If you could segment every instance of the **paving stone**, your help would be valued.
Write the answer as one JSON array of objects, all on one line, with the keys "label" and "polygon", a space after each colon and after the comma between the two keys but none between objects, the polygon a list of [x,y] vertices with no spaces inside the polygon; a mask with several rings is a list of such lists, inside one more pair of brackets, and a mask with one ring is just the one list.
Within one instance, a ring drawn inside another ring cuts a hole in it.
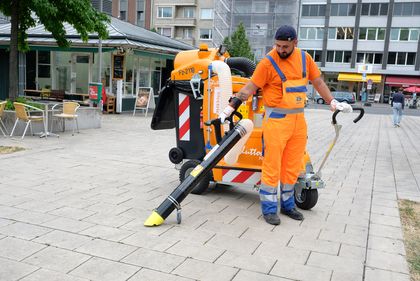
[{"label": "paving stone", "polygon": [[270,275],[274,275],[294,280],[309,281],[325,281],[330,280],[332,272],[331,270],[319,268],[320,267],[314,267],[306,265],[295,264],[291,263],[281,263],[277,262],[270,273]]},{"label": "paving stone", "polygon": [[104,258],[117,261],[128,255],[133,252],[138,248],[136,247],[121,243],[113,242],[100,239],[95,239],[86,243],[75,249],[75,251],[83,253],[90,255]]},{"label": "paving stone", "polygon": [[219,280],[217,281],[231,280],[235,276],[239,269],[232,268],[227,266],[220,265],[192,259],[188,259],[180,265],[172,272],[175,274],[194,279],[203,281],[210,280],[208,281]]},{"label": "paving stone", "polygon": [[0,213],[3,218],[9,218],[15,214],[22,212],[23,212],[23,210],[18,208],[13,207],[5,206],[0,205]]},{"label": "paving stone", "polygon": [[393,254],[375,250],[368,250],[366,265],[370,267],[387,270],[391,269],[396,272],[407,274],[409,273],[408,265],[405,256],[398,254]]},{"label": "paving stone", "polygon": [[14,223],[14,221],[8,219],[0,218],[0,228],[4,226],[9,225]]},{"label": "paving stone", "polygon": [[350,258],[358,260],[362,260],[365,258],[366,252],[366,248],[364,247],[355,246],[344,244],[342,244],[340,248],[339,255],[339,256],[344,257]]},{"label": "paving stone", "polygon": [[152,270],[146,268],[142,268],[142,269],[129,279],[129,281],[190,281],[193,279],[181,277],[173,274],[171,274],[163,273],[158,271]]},{"label": "paving stone", "polygon": [[202,244],[188,241],[180,241],[166,250],[166,252],[172,254],[204,261],[213,262],[223,254],[225,250],[215,248],[203,245]]},{"label": "paving stone", "polygon": [[231,280],[234,281],[290,281],[290,279],[287,279],[271,275],[268,275],[260,273],[249,271],[244,270],[240,270],[237,275],[235,275],[234,279]]},{"label": "paving stone", "polygon": [[266,257],[262,259],[260,256],[246,254],[242,253],[238,253],[230,251],[225,251],[221,257],[217,259],[216,264],[219,264],[242,269],[263,273],[268,274],[277,260],[274,258]]},{"label": "paving stone", "polygon": [[134,219],[130,217],[118,216],[109,215],[109,214],[100,213],[88,217],[83,220],[84,222],[92,224],[98,224],[113,227],[120,227],[133,220]]},{"label": "paving stone", "polygon": [[166,231],[159,236],[165,239],[184,240],[188,240],[193,241],[197,243],[203,244],[210,240],[215,234],[215,233],[210,231],[197,229],[187,229],[187,225],[186,227],[174,227]]},{"label": "paving stone", "polygon": [[51,231],[52,231],[52,229],[44,227],[29,224],[17,222],[16,223],[4,226],[0,228],[0,233],[4,234],[5,235],[23,239],[26,240],[31,240],[35,238],[45,234]]},{"label": "paving stone", "polygon": [[388,253],[393,253],[400,254],[405,256],[406,254],[403,241],[389,238],[374,236],[370,236],[369,239],[369,249],[370,249],[387,252]]},{"label": "paving stone", "polygon": [[311,253],[307,262],[307,265],[309,265],[326,269],[332,270],[335,272],[345,272],[359,274],[363,274],[363,260],[351,258],[337,256],[327,255],[327,254],[311,252]]},{"label": "paving stone", "polygon": [[384,215],[372,214],[371,217],[371,223],[385,225],[397,227],[401,227],[401,222],[399,217],[396,217]]},{"label": "paving stone", "polygon": [[88,260],[90,256],[82,254],[67,250],[56,248],[51,246],[42,250],[23,260],[25,263],[52,270],[61,272],[66,273]]},{"label": "paving stone", "polygon": [[[326,231],[322,230],[319,237],[320,240],[333,241],[335,242],[348,244],[350,245],[361,246],[361,247],[366,245],[367,236],[367,232],[365,235],[346,233],[342,233],[333,231]],[[326,253],[328,252],[323,251]]]},{"label": "paving stone", "polygon": [[133,235],[134,232],[117,228],[105,226],[97,225],[95,225],[79,233],[82,235],[87,235],[95,238],[99,238],[107,240],[115,241],[117,242],[132,235]]},{"label": "paving stone", "polygon": [[379,224],[372,223],[370,226],[370,235],[390,238],[402,240],[403,239],[403,235],[402,230],[400,227],[396,227]]},{"label": "paving stone", "polygon": [[296,235],[291,239],[287,246],[292,248],[312,251],[330,254],[335,255],[337,255],[339,250],[340,244],[336,242],[327,241],[315,239],[311,239],[304,237],[303,237]]},{"label": "paving stone", "polygon": [[398,208],[393,208],[377,205],[373,204],[372,207],[372,213],[378,214],[380,215],[384,215],[396,217],[399,217],[399,212]]},{"label": "paving stone", "polygon": [[247,226],[226,224],[212,221],[207,221],[197,229],[201,230],[229,235],[233,237],[238,237],[243,234],[246,231],[247,227],[245,227]]},{"label": "paving stone", "polygon": [[284,263],[284,262],[304,265],[308,258],[310,252],[309,250],[305,250],[288,247],[280,245],[274,242],[268,243],[270,242],[263,242],[257,249],[253,254],[256,255],[261,256],[261,258],[268,257],[272,257],[277,259],[279,263]]},{"label": "paving stone", "polygon": [[179,266],[185,259],[185,257],[183,257],[171,254],[140,248],[123,259],[121,260],[122,262],[151,269],[168,273],[172,272],[175,268]]},{"label": "paving stone", "polygon": [[37,225],[42,224],[45,222],[50,221],[57,218],[57,216],[52,215],[40,212],[32,211],[28,210],[24,210],[23,212],[16,213],[9,217],[16,221],[26,223],[35,224]]},{"label": "paving stone", "polygon": [[78,247],[92,240],[93,238],[82,235],[72,233],[59,230],[54,230],[37,238],[31,241],[35,242],[53,246],[70,250],[73,250]]},{"label": "paving stone", "polygon": [[17,280],[37,270],[39,268],[38,267],[30,265],[24,263],[11,260],[0,257],[0,280]]},{"label": "paving stone", "polygon": [[6,258],[14,260],[19,261],[46,247],[45,245],[40,244],[29,241],[11,237],[7,237],[0,240],[0,256]]},{"label": "paving stone", "polygon": [[95,214],[95,212],[71,207],[63,206],[63,207],[56,209],[47,213],[57,216],[64,217],[76,220],[81,220]]},{"label": "paving stone", "polygon": [[152,235],[147,235],[147,239],[145,239],[145,233],[141,232],[140,233],[136,233],[120,241],[123,243],[152,250],[163,251],[164,251],[169,248],[175,244],[180,240],[175,238],[168,236],[170,237],[163,237]]},{"label": "paving stone", "polygon": [[365,281],[379,281],[377,280],[384,281],[410,281],[410,275],[408,274],[404,274],[391,271],[383,270],[375,268],[367,267],[365,273]]},{"label": "paving stone", "polygon": [[334,271],[332,275],[331,281],[364,281],[362,273],[356,273],[344,272]]},{"label": "paving stone", "polygon": [[93,226],[93,224],[86,222],[83,221],[66,218],[58,218],[44,223],[41,225],[54,229],[66,231],[73,232],[75,233],[80,232],[88,228]]},{"label": "paving stone", "polygon": [[206,245],[217,248],[226,250],[230,250],[235,252],[239,252],[243,253],[250,254],[255,251],[260,244],[262,242],[254,241],[255,240],[237,238],[226,235],[221,234],[217,234],[207,242]]},{"label": "paving stone", "polygon": [[139,267],[135,266],[112,261],[95,257],[94,257],[89,260],[67,274],[91,280],[100,281],[124,281],[128,279],[141,269]]},{"label": "paving stone", "polygon": [[44,269],[40,269],[22,279],[19,280],[24,281],[54,281],[88,281],[88,279],[82,278],[77,277],[55,271]]}]

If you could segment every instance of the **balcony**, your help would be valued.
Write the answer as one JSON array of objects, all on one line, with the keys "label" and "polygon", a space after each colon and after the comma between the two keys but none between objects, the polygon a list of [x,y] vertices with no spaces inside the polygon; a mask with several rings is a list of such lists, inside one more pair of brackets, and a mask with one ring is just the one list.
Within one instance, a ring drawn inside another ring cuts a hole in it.
[{"label": "balcony", "polygon": [[174,25],[177,26],[196,26],[196,19],[194,18],[175,18],[173,22]]},{"label": "balcony", "polygon": [[186,44],[188,44],[194,46],[195,44],[195,39],[193,38],[188,38],[176,37],[175,39]]},{"label": "balcony", "polygon": [[171,5],[180,6],[196,6],[197,4],[197,0],[172,0],[170,1]]}]

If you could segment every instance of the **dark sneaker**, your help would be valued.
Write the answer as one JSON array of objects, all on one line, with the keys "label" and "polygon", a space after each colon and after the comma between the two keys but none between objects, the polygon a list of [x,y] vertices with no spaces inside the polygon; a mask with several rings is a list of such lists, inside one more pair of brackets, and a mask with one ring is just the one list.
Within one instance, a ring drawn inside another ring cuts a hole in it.
[{"label": "dark sneaker", "polygon": [[267,214],[262,216],[264,217],[264,218],[266,222],[272,225],[279,225],[280,223],[280,219],[278,215],[276,214]]},{"label": "dark sneaker", "polygon": [[302,220],[304,219],[303,214],[296,210],[296,208],[294,208],[292,209],[287,211],[283,209],[281,209],[281,213],[288,216],[289,217],[295,220]]}]

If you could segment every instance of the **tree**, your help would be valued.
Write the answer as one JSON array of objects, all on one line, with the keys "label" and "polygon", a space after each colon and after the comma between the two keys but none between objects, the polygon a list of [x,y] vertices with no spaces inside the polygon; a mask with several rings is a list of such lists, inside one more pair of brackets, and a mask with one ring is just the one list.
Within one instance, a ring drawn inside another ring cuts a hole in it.
[{"label": "tree", "polygon": [[242,22],[241,22],[233,34],[229,37],[225,37],[223,43],[223,44],[227,46],[227,49],[231,57],[245,57],[251,59],[249,60],[254,60],[254,55],[251,49],[248,38],[247,39],[245,28]]},{"label": "tree", "polygon": [[109,18],[104,14],[99,12],[92,7],[90,0],[0,0],[0,12],[10,17],[11,24],[9,58],[9,77],[10,81],[9,86],[9,98],[13,100],[17,97],[18,87],[18,51],[24,52],[29,50],[27,39],[27,32],[28,28],[35,26],[37,22],[42,23],[55,39],[59,47],[69,47],[71,42],[66,39],[66,33],[64,27],[64,23],[69,23],[75,28],[84,42],[88,41],[88,34],[93,32],[98,33],[100,38],[105,39],[108,35],[105,22],[109,22]]}]

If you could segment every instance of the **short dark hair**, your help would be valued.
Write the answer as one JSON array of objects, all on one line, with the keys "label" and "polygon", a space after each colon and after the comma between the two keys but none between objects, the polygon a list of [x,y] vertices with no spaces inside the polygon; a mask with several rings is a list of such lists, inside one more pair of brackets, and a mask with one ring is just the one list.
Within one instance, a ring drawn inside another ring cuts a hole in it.
[{"label": "short dark hair", "polygon": [[291,26],[287,25],[282,25],[284,26],[279,27],[276,32],[275,37],[276,40],[287,41],[291,41],[297,38],[297,36],[295,28]]},{"label": "short dark hair", "polygon": [[403,90],[404,92],[404,88],[400,87],[398,90],[402,92]]}]

